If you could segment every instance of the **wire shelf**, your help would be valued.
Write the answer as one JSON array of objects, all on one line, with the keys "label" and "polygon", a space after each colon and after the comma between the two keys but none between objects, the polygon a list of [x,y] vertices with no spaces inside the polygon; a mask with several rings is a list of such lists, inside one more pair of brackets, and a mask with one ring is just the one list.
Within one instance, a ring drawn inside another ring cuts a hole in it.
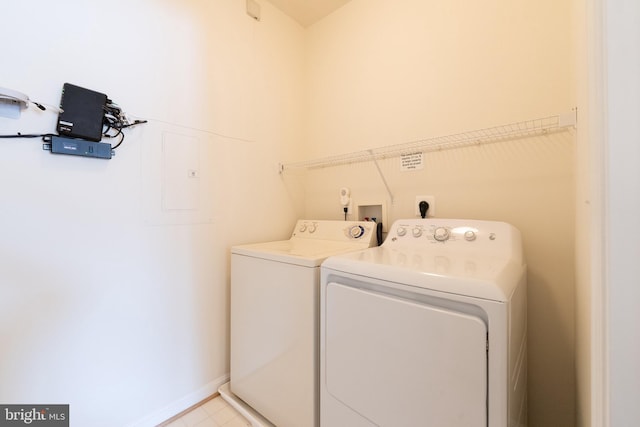
[{"label": "wire shelf", "polygon": [[280,172],[290,169],[313,169],[390,158],[420,152],[429,152],[504,141],[553,133],[563,131],[571,127],[575,127],[577,122],[577,111],[573,110],[569,113],[513,123],[450,135],[430,138],[377,148],[305,161],[280,164]]}]

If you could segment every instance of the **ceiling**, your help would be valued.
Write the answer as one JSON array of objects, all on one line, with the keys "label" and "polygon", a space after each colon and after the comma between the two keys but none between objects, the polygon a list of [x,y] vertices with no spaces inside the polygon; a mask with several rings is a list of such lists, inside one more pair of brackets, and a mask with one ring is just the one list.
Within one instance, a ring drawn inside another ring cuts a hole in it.
[{"label": "ceiling", "polygon": [[268,0],[273,5],[305,27],[309,26],[326,16],[350,1],[351,0]]}]

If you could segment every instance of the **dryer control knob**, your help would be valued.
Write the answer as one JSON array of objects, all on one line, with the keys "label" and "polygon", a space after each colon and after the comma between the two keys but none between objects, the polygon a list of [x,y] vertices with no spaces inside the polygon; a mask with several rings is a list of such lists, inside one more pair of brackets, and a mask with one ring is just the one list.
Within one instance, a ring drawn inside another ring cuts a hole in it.
[{"label": "dryer control knob", "polygon": [[307,224],[302,224],[299,228],[299,232],[305,232],[307,228]]},{"label": "dryer control knob", "polygon": [[436,228],[433,235],[435,240],[443,242],[449,239],[450,235],[449,231],[447,228],[443,227],[440,227]]},{"label": "dryer control knob", "polygon": [[407,231],[404,227],[399,227],[397,230],[397,235],[401,237],[406,235]]},{"label": "dryer control knob", "polygon": [[356,238],[356,239],[361,237],[364,235],[365,231],[364,227],[358,225],[354,226],[353,226],[349,229],[349,233],[352,238]]},{"label": "dryer control knob", "polygon": [[422,236],[423,232],[422,228],[417,227],[412,230],[413,237],[417,238],[421,236]]},{"label": "dryer control knob", "polygon": [[316,231],[317,227],[317,225],[315,224],[313,224],[309,226],[309,233],[314,233]]},{"label": "dryer control knob", "polygon": [[464,235],[465,240],[469,241],[473,241],[476,239],[476,235],[474,231],[469,230],[465,232]]}]

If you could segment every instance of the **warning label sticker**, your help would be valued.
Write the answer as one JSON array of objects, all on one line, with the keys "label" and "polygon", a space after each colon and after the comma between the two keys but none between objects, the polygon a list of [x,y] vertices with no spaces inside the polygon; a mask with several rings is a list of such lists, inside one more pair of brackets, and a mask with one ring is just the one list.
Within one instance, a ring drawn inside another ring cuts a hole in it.
[{"label": "warning label sticker", "polygon": [[401,156],[400,171],[407,171],[420,170],[424,168],[423,156],[423,152],[414,152],[416,153],[403,154]]}]

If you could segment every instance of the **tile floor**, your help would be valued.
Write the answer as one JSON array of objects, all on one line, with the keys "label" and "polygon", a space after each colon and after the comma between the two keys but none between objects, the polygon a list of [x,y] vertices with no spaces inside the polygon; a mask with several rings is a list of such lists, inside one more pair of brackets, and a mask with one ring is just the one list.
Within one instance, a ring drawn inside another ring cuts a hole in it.
[{"label": "tile floor", "polygon": [[217,396],[170,423],[165,427],[244,427],[251,426],[250,422],[243,418],[238,412],[219,396]]}]

